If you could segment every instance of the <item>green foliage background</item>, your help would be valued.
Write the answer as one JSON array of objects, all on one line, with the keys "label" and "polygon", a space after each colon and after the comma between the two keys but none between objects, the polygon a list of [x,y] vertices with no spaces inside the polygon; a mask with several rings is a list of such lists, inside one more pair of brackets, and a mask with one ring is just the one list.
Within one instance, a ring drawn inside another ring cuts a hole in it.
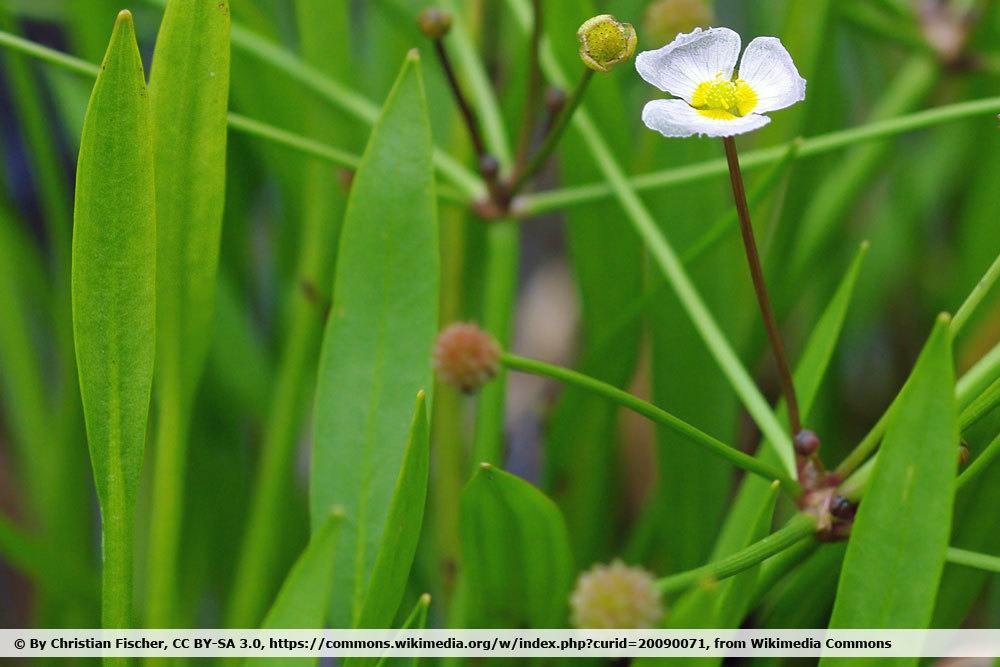
[{"label": "green foliage background", "polygon": [[[101,623],[99,491],[108,531],[105,461],[92,432],[93,351],[117,326],[127,341],[103,356],[109,365],[133,343],[153,355],[151,301],[157,312],[152,404],[137,386],[103,388],[149,416],[144,468],[124,475],[138,492],[134,535],[118,535],[134,552],[136,625],[191,627],[319,626],[552,627],[568,623],[565,596],[579,572],[618,556],[666,578],[667,626],[842,627],[998,627],[1000,598],[996,563],[957,553],[1000,554],[1000,466],[990,464],[1000,430],[1000,306],[993,280],[974,290],[1000,251],[1000,4],[991,0],[771,0],[707,2],[718,25],[782,39],[808,83],[806,102],[774,114],[771,126],[738,139],[766,275],[790,353],[806,424],[821,436],[824,462],[833,469],[861,442],[868,455],[886,433],[850,543],[798,543],[759,566],[737,557],[795,514],[793,502],[673,428],[655,428],[585,387],[505,372],[475,397],[433,383],[430,352],[437,329],[457,319],[481,322],[508,350],[564,365],[644,398],[715,439],[761,457],[779,468],[786,437],[779,389],[743,258],[720,141],[661,138],[640,123],[641,104],[659,95],[625,63],[594,80],[552,163],[501,220],[483,220],[471,204],[484,194],[471,146],[430,43],[416,27],[423,0],[231,0],[138,0],[132,10],[138,46],[152,78],[148,99],[87,104],[120,7],[109,0],[0,0],[0,176],[0,626],[95,627]],[[509,172],[526,101],[531,14],[527,0],[445,0],[456,21],[446,41],[492,153]],[[575,29],[592,15],[608,10],[637,27],[640,50],[656,48],[690,25],[658,25],[644,0],[544,0],[544,79],[565,88],[580,76]],[[124,119],[139,125],[137,142],[95,145],[82,130]],[[888,572],[914,578],[906,599],[871,609]],[[928,35],[949,28],[969,33],[962,55],[946,62]],[[952,489],[958,430],[976,470]],[[136,225],[148,225],[156,208],[156,253],[136,254]],[[684,573],[711,562],[724,564],[701,574],[738,576],[714,587]],[[918,498],[896,498],[915,465],[921,482]],[[110,299],[127,309],[122,317],[100,306]]]}]

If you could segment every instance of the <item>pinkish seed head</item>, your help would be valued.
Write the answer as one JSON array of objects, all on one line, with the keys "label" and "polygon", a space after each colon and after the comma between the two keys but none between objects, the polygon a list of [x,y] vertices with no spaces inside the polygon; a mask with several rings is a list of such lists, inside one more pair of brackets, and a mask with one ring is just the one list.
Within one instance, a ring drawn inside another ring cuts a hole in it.
[{"label": "pinkish seed head", "polygon": [[473,323],[456,322],[451,324],[441,331],[437,338],[433,352],[434,369],[441,380],[467,393],[478,391],[481,387],[495,377],[499,369],[501,349],[496,340]]}]

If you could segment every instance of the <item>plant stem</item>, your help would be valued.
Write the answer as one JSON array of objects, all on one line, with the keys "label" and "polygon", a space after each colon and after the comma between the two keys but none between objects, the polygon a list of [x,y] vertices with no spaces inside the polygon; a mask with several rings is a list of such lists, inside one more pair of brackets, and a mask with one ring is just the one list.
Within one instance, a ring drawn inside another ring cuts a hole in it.
[{"label": "plant stem", "polygon": [[946,561],[955,564],[967,566],[995,573],[1000,573],[1000,557],[980,553],[956,548],[954,547],[948,547],[946,554]]},{"label": "plant stem", "polygon": [[[958,120],[1000,112],[1000,95],[910,113],[872,122],[845,130],[836,131],[804,139],[799,154],[800,158],[818,156],[855,145],[874,141]],[[515,212],[519,216],[532,216],[559,209],[605,200],[615,195],[609,183],[600,182],[519,196]],[[725,159],[706,161],[631,177],[630,184],[638,191],[657,190],[707,180],[727,173],[727,163]],[[749,170],[779,161],[790,145],[787,143],[748,152],[742,157],[742,169]]]},{"label": "plant stem", "polygon": [[816,518],[810,515],[801,513],[794,516],[784,527],[761,540],[729,556],[695,569],[666,577],[658,580],[657,585],[663,594],[676,592],[702,580],[709,579],[718,581],[730,577],[748,569],[811,536],[816,533]]},{"label": "plant stem", "polygon": [[793,437],[802,430],[798,404],[791,372],[784,346],[769,297],[754,236],[735,140],[732,136],[723,138],[734,199],[738,215],[741,233],[756,296],[779,371],[779,377],[785,397],[788,410],[791,433]]},{"label": "plant stem", "polygon": [[567,100],[545,138],[542,145],[524,168],[514,178],[508,189],[508,194],[512,196],[519,192],[524,186],[545,164],[557,146],[577,108],[580,104],[594,74],[594,70],[584,67],[584,72],[575,88]]},{"label": "plant stem", "polygon": [[532,6],[533,12],[533,27],[529,51],[528,78],[524,107],[514,166],[514,173],[518,175],[522,171],[525,165],[535,129],[535,120],[539,111],[538,107],[539,103],[542,84],[542,77],[539,63],[540,45],[544,27],[543,20],[543,10],[541,0],[533,0]]},{"label": "plant stem", "polygon": [[[488,250],[482,323],[484,329],[492,334],[504,349],[508,349],[512,338],[513,314],[517,293],[519,258],[519,226],[511,218],[490,222],[487,231],[487,242]],[[484,388],[479,397],[471,459],[472,471],[482,462],[502,465],[504,453],[504,420],[506,389],[506,375],[502,372]]]},{"label": "plant stem", "polygon": [[488,153],[479,128],[479,123],[475,113],[468,101],[459,83],[443,40],[439,38],[433,40],[434,49],[441,67],[445,75],[455,102],[458,107],[473,145],[477,158],[481,161]]},{"label": "plant stem", "polygon": [[668,428],[719,457],[739,467],[769,480],[779,480],[788,492],[795,496],[800,492],[799,485],[781,470],[772,466],[720,441],[658,407],[620,389],[597,379],[572,370],[504,352],[501,357],[502,363],[508,368],[535,375],[552,378],[602,396],[655,422]]},{"label": "plant stem", "polygon": [[157,416],[157,430],[151,494],[152,498],[147,555],[146,625],[158,629],[172,627],[177,579],[177,564],[183,511],[187,456],[187,414],[179,391],[176,386],[161,391]]},{"label": "plant stem", "polygon": [[957,336],[961,331],[972,315],[990,291],[1000,277],[1000,255],[998,255],[981,279],[971,291],[954,316],[951,328],[953,336]]},{"label": "plant stem", "polygon": [[959,490],[980,475],[1000,454],[1000,435],[997,435],[987,446],[971,463],[959,476],[956,483]]}]

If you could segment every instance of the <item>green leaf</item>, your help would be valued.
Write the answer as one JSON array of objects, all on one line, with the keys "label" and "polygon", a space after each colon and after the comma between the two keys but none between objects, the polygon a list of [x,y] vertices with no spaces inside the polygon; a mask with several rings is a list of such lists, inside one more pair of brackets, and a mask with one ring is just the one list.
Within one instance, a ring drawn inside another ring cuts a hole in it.
[{"label": "green leaf", "polygon": [[[723,584],[716,614],[716,626],[726,628],[739,626],[749,608],[760,572],[761,566],[757,565],[728,580]],[[779,484],[775,481],[770,487],[764,503],[760,507],[755,520],[745,526],[745,536],[743,548],[763,539],[770,533],[779,492]]]},{"label": "green leaf", "polygon": [[375,128],[353,182],[344,223],[337,266],[332,311],[326,327],[319,368],[310,491],[313,529],[333,505],[342,505],[356,521],[345,531],[338,555],[332,601],[332,627],[350,627],[358,624],[401,463],[413,398],[418,390],[432,385],[430,352],[437,329],[439,262],[430,134],[418,58],[413,52],[407,58]]},{"label": "green leaf", "polygon": [[427,494],[429,463],[429,434],[424,391],[418,393],[406,451],[382,534],[382,540],[372,573],[358,627],[363,628],[389,628],[394,618],[404,593],[420,535]]},{"label": "green leaf", "polygon": [[[926,628],[930,623],[950,535],[958,436],[958,421],[954,393],[955,383],[948,318],[942,315],[936,325],[894,409],[867,493],[860,505],[847,550],[830,624],[831,628]],[[824,659],[823,666],[842,664],[843,660]],[[916,658],[900,660],[892,664],[916,664]]]},{"label": "green leaf", "polygon": [[466,627],[533,628],[565,627],[567,620],[567,600],[572,582],[573,567],[568,534],[562,514],[551,500],[530,483],[484,463],[466,486],[461,501],[462,564],[467,606]]},{"label": "green leaf", "polygon": [[[262,629],[323,628],[330,598],[334,586],[335,554],[345,531],[349,525],[341,508],[334,508],[314,532],[308,544],[288,574],[262,625]],[[283,658],[267,658],[262,660],[254,658],[246,661],[247,665],[267,664],[280,665],[288,661]],[[318,658],[309,658],[311,664],[318,664]]]},{"label": "green leaf", "polygon": [[[402,630],[421,630],[426,629],[427,624],[428,610],[431,600],[431,596],[425,593],[421,595],[411,612],[400,628]],[[375,667],[384,667],[388,665],[399,665],[408,664],[412,667],[418,667],[421,658],[417,655],[410,658],[390,658],[387,656],[383,656],[375,663]]]},{"label": "green leaf", "polygon": [[[795,370],[794,381],[803,420],[807,421],[835,350],[857,282],[858,276],[869,246],[863,242],[835,293],[809,337]],[[714,556],[718,558],[739,548],[744,527],[751,521],[767,494],[768,483],[748,475],[743,482],[717,541]],[[778,459],[769,442],[765,441],[756,455],[769,463],[776,463]],[[787,412],[783,406],[778,410],[783,423],[787,423]]]},{"label": "green leaf", "polygon": [[201,371],[210,339],[225,189],[227,120],[230,62],[229,38],[230,21],[228,0],[207,3],[202,0],[169,0],[159,31],[150,72],[149,90],[155,158],[157,229],[157,350],[156,371],[158,392],[181,392],[185,402],[189,401]]},{"label": "green leaf", "polygon": [[155,163],[157,230],[157,324],[156,377],[158,412],[148,570],[147,621],[153,628],[171,625],[177,581],[177,556],[183,502],[189,411],[210,345],[225,188],[227,121],[230,61],[229,48],[230,17],[228,0],[207,3],[202,0],[169,0],[159,32],[151,69],[149,89]]},{"label": "green leaf", "polygon": [[136,497],[141,471],[155,350],[155,216],[153,159],[148,102],[143,71],[130,14],[124,10],[119,16],[86,113],[77,168],[72,257],[72,284],[74,336],[88,441],[103,522],[104,586],[103,622],[105,627],[132,627],[132,537]]}]

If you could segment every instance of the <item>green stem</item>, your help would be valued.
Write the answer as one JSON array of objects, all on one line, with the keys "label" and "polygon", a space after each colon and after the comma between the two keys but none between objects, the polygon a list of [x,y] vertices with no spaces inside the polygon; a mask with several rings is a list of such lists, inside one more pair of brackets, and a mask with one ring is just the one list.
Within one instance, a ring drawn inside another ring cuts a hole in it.
[{"label": "green stem", "polygon": [[[240,555],[236,564],[233,592],[226,618],[226,625],[231,628],[254,627],[259,622],[274,591],[274,570],[280,551],[279,535],[283,514],[280,509],[291,488],[291,469],[303,411],[304,385],[308,367],[316,357],[323,320],[323,307],[311,302],[300,291],[293,298],[288,341],[282,352],[262,438],[259,463]],[[310,244],[303,244],[304,251]]]},{"label": "green stem", "polygon": [[590,83],[593,78],[594,70],[585,68],[581,78],[555,120],[539,149],[526,165],[523,170],[519,171],[509,187],[509,194],[513,196],[521,190],[529,180],[535,176],[546,163],[556,148],[576,110],[579,106]]},{"label": "green stem", "polygon": [[185,493],[185,483],[187,459],[187,414],[181,392],[161,385],[157,416],[157,431],[151,495],[147,557],[146,626],[156,628],[172,628],[178,584],[177,568]]},{"label": "green stem", "polygon": [[995,573],[1000,573],[1000,557],[980,553],[956,548],[954,547],[948,547],[946,554],[946,560],[951,563],[975,568]]},{"label": "green stem", "polygon": [[658,424],[664,426],[713,454],[739,467],[769,480],[779,480],[788,492],[794,496],[800,493],[799,485],[786,473],[742,452],[735,448],[720,441],[658,407],[620,389],[597,379],[572,370],[504,352],[501,358],[504,365],[510,369],[544,377],[552,378],[602,396],[653,421]]},{"label": "green stem", "polygon": [[[332,80],[316,69],[304,63],[294,54],[240,26],[233,26],[231,36],[233,45],[282,71],[290,77],[317,94],[327,102],[354,118],[368,125],[373,125],[378,116],[378,107],[368,99],[348,88]],[[95,78],[99,69],[96,65],[22,38],[5,31],[0,31],[0,45],[26,54],[75,73]],[[449,180],[456,188],[470,199],[479,197],[484,190],[484,185],[477,176],[456,160],[436,147],[433,158],[438,171]]]},{"label": "green stem", "polygon": [[953,336],[958,335],[1000,277],[1000,255],[998,255],[986,272],[969,294],[954,316],[951,327]]},{"label": "green stem", "polygon": [[[512,336],[514,306],[517,294],[519,255],[519,227],[511,218],[488,223],[487,237],[488,255],[484,281],[486,291],[484,296],[482,326],[495,337],[503,349],[509,349]],[[481,463],[491,463],[502,466],[504,453],[504,422],[506,383],[505,373],[501,372],[494,380],[484,387],[479,397],[471,461],[473,471]]]},{"label": "green stem", "polygon": [[[330,163],[353,170],[357,168],[361,158],[357,155],[312,139],[259,121],[233,112],[228,114],[228,123],[231,130],[259,138],[297,151],[309,156],[318,158]],[[470,194],[461,192],[448,183],[439,183],[437,187],[437,193],[442,199],[458,204],[469,204]]]},{"label": "green stem", "polygon": [[[849,147],[976,116],[986,116],[1000,111],[1000,95],[911,113],[869,123],[845,130],[836,131],[802,140],[799,158],[812,157]],[[519,217],[528,217],[555,210],[604,200],[614,196],[612,186],[602,182],[537,193],[525,194],[516,199],[515,212]],[[728,173],[727,162],[723,159],[705,161],[637,176],[629,178],[629,184],[637,191],[653,190],[692,183],[722,176]],[[779,161],[790,146],[786,143],[745,153],[741,160],[742,168],[747,171]]]},{"label": "green stem", "polygon": [[816,520],[813,516],[800,513],[793,517],[784,527],[761,540],[729,556],[695,569],[660,579],[657,584],[661,592],[666,594],[676,592],[702,580],[708,579],[718,581],[738,574],[814,535],[816,531]]},{"label": "green stem", "polygon": [[992,382],[986,390],[985,390],[967,406],[963,409],[960,415],[960,425],[963,432],[975,425],[980,419],[989,413],[1000,404],[1000,377]]},{"label": "green stem", "polygon": [[975,458],[959,476],[956,483],[959,490],[967,485],[984,471],[1000,454],[1000,435],[997,435],[987,446],[980,455]]},{"label": "green stem", "polygon": [[514,173],[519,174],[523,171],[536,127],[535,121],[538,114],[542,85],[542,76],[539,61],[540,44],[544,31],[544,14],[541,0],[532,0],[533,25],[529,51],[528,74],[523,112],[515,156]]}]

